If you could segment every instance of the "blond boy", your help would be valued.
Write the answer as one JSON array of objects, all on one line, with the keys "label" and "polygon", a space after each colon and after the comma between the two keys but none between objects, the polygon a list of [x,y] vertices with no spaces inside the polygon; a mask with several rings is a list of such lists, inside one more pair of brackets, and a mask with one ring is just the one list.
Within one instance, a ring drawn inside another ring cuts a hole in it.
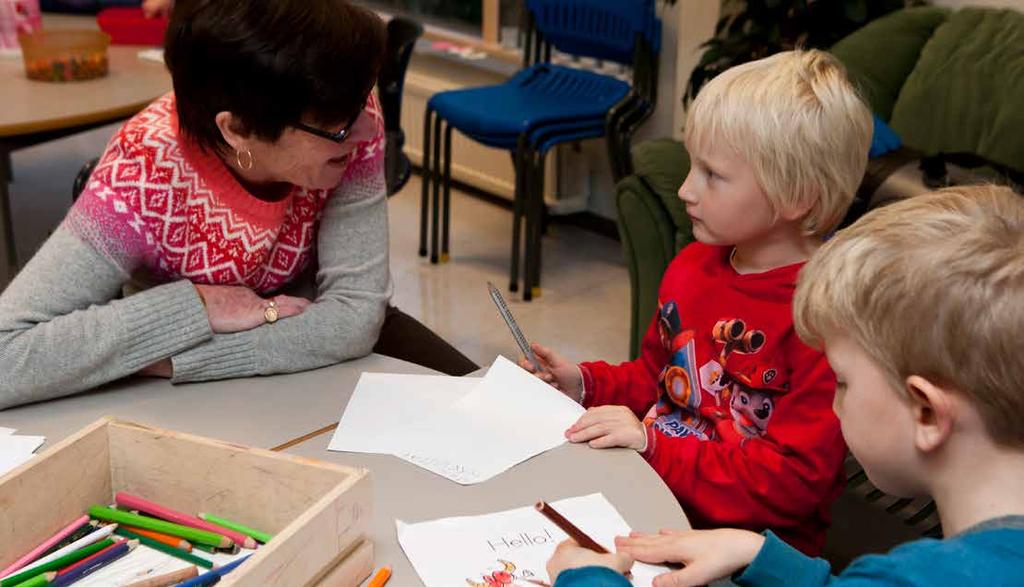
[{"label": "blond boy", "polygon": [[[1004,187],[955,188],[901,202],[871,213],[831,241],[805,266],[794,301],[795,323],[802,339],[823,347],[839,381],[834,407],[848,445],[876,487],[898,496],[932,496],[939,511],[945,540],[924,539],[896,548],[887,555],[862,557],[837,577],[830,577],[828,563],[801,555],[769,531],[761,535],[739,530],[677,532],[617,539],[618,556],[593,559],[570,543],[561,547],[550,567],[553,576],[566,568],[595,563],[625,570],[631,556],[638,560],[683,562],[685,569],[659,577],[656,586],[699,584],[743,570],[736,580],[741,585],[1021,585],[1024,562],[1024,424],[1024,365],[1020,352],[1024,320],[1024,199]],[[563,573],[556,586],[629,584],[615,574],[592,568]]]}]

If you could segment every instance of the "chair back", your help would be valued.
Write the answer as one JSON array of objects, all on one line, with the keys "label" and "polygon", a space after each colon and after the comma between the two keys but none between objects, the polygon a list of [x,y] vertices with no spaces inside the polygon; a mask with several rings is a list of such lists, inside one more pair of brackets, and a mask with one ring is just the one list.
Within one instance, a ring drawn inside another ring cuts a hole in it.
[{"label": "chair back", "polygon": [[387,44],[385,61],[378,76],[378,91],[386,129],[387,131],[400,130],[401,106],[405,75],[416,41],[423,33],[423,27],[420,23],[404,17],[396,16],[387,23]]},{"label": "chair back", "polygon": [[[526,6],[532,21],[532,25],[543,41],[564,53],[633,66],[638,39],[650,45],[655,52],[660,48],[660,22],[655,13],[655,0],[526,0]],[[545,51],[544,56],[545,61],[550,52]]]}]

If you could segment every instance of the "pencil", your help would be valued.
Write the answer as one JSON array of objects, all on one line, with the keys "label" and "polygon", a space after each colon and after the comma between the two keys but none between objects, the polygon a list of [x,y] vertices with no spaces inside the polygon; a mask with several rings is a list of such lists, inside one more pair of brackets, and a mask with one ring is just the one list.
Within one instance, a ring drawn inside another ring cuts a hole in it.
[{"label": "pencil", "polygon": [[197,516],[201,519],[214,525],[238,532],[252,538],[261,543],[267,543],[272,539],[272,535],[220,517],[205,513],[201,513]]},{"label": "pencil", "polygon": [[138,546],[138,541],[121,541],[79,562],[72,566],[59,571],[55,580],[51,583],[52,587],[63,587],[71,584],[117,560],[125,555]]},{"label": "pencil", "polygon": [[92,532],[70,544],[47,555],[22,568],[21,571],[28,571],[67,554],[74,552],[108,537],[115,529],[116,525],[102,527],[98,529],[87,524],[86,527],[93,528]]},{"label": "pencil", "polygon": [[392,571],[389,566],[384,566],[375,574],[366,587],[382,587],[387,583],[390,578]]},{"label": "pencil", "polygon": [[46,551],[42,556],[44,557],[48,556],[61,549],[73,543],[94,531],[95,531],[99,524],[97,520],[90,520],[89,522],[83,525],[72,533]]},{"label": "pencil", "polygon": [[143,579],[129,584],[125,587],[166,587],[177,584],[197,576],[198,570],[196,566],[192,566],[159,576]]},{"label": "pencil", "polygon": [[184,538],[194,543],[200,543],[223,548],[228,548],[234,543],[231,539],[218,533],[214,533],[154,518],[131,513],[103,506],[93,505],[89,511],[91,516],[101,519],[155,531]]},{"label": "pencil", "polygon": [[557,511],[544,501],[538,501],[535,508],[557,526],[578,544],[582,547],[600,554],[607,554],[609,551],[591,538],[561,515]]},{"label": "pencil", "polygon": [[178,587],[203,587],[214,584],[219,581],[222,576],[232,571],[248,559],[252,555],[250,554],[235,560],[222,566],[211,570],[190,580],[181,583]]},{"label": "pencil", "polygon": [[56,576],[56,572],[50,571],[52,572],[43,573],[17,585],[17,587],[45,587],[49,586]]},{"label": "pencil", "polygon": [[[115,500],[118,505],[135,509],[142,513],[169,521],[177,524],[191,527],[225,536],[242,547],[251,549],[257,546],[256,540],[240,532],[218,526],[191,515],[163,506],[134,495],[119,491],[115,496]],[[231,547],[221,543],[220,547],[224,548]]]},{"label": "pencil", "polygon": [[117,528],[116,533],[127,538],[137,540],[144,545],[184,561],[209,569],[214,568],[214,562],[203,558],[183,551],[179,549],[154,540],[145,536],[136,534],[123,528]]},{"label": "pencil", "polygon": [[131,526],[123,526],[124,530],[131,532],[139,536],[150,538],[150,539],[187,552],[191,552],[192,546],[188,541],[176,536],[173,536],[153,531]]},{"label": "pencil", "polygon": [[72,534],[82,526],[89,522],[89,517],[83,515],[59,531],[54,535],[1,571],[0,576],[6,577],[30,563],[38,558],[49,549],[60,542],[66,537]]},{"label": "pencil", "polygon": [[108,538],[76,551],[65,555],[32,569],[9,576],[0,581],[0,587],[11,587],[28,580],[37,575],[63,568],[90,556],[95,553],[100,551],[113,544],[112,540]]}]

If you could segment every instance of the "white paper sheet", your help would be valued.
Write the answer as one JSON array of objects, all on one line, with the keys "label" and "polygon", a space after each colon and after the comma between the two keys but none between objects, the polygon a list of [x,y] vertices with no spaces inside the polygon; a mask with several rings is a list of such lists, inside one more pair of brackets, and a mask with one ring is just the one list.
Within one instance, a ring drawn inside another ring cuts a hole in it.
[{"label": "white paper sheet", "polygon": [[[521,508],[479,516],[447,518],[410,525],[396,519],[396,527],[399,543],[426,587],[449,587],[457,585],[488,587],[487,578],[496,579],[495,573],[506,573],[517,580],[503,587],[531,587],[524,579],[533,579],[550,582],[545,566],[558,543],[566,539],[566,535],[531,506]],[[631,528],[601,493],[584,496],[552,502],[552,506],[589,536],[610,550],[614,550],[614,537],[628,534]],[[632,569],[634,586],[647,587],[656,575],[666,572],[668,568],[637,563]]]},{"label": "white paper sheet", "polygon": [[35,451],[45,442],[45,437],[41,436],[22,436],[10,434],[0,435],[0,476],[27,461],[33,456]]},{"label": "white paper sheet", "polygon": [[584,412],[583,408],[550,386],[503,357],[499,356],[478,386],[445,410],[436,411],[405,431],[411,441],[405,450],[395,451],[397,456],[461,484],[481,483],[521,462],[565,443],[564,431]]},{"label": "white paper sheet", "polygon": [[327,450],[366,453],[390,454],[407,448],[409,444],[405,433],[406,429],[435,411],[446,408],[471,391],[481,382],[482,378],[398,374],[364,373],[360,378],[329,445]]},{"label": "white paper sheet", "polygon": [[583,408],[556,390],[500,355],[483,378],[363,373],[343,414],[328,449],[338,451],[391,454],[462,484],[480,483],[515,465],[565,442],[564,431],[583,414]]}]

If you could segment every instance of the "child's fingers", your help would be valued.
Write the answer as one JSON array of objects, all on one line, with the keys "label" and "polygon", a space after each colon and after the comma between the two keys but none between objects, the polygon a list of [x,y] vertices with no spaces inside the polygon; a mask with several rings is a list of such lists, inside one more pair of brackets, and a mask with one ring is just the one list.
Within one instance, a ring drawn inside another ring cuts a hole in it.
[{"label": "child's fingers", "polygon": [[680,570],[662,574],[654,578],[652,583],[653,587],[687,587],[707,584],[718,578],[713,567],[696,563]]},{"label": "child's fingers", "polygon": [[558,362],[558,357],[553,351],[537,343],[531,343],[531,349],[534,353],[541,361],[543,366],[550,368],[552,368],[556,366]]}]

